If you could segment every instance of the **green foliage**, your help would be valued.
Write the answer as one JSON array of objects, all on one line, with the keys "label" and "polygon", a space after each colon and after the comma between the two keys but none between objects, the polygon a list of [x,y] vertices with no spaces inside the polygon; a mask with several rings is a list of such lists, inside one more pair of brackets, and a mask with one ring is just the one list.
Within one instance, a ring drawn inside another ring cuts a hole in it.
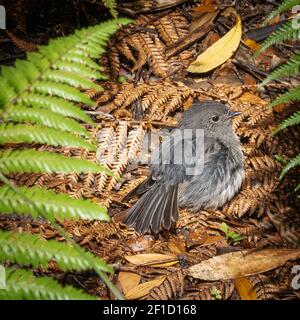
[{"label": "green foliage", "polygon": [[33,149],[15,150],[8,149],[4,151],[0,151],[0,172],[7,174],[15,172],[22,173],[70,173],[75,172],[79,173],[88,172],[104,172],[108,175],[112,175],[111,171],[99,164],[96,164],[92,162],[75,158],[68,158],[60,154],[49,152],[40,152]]},{"label": "green foliage", "polygon": [[287,11],[291,9],[295,6],[300,4],[300,0],[284,0],[278,8],[270,13],[267,17],[264,24],[265,24],[273,18],[279,14],[283,12]]},{"label": "green foliage", "polygon": [[47,277],[35,277],[33,273],[29,271],[22,269],[15,270],[12,268],[5,268],[6,278],[6,289],[0,291],[0,300],[50,300],[97,300],[92,296],[84,293],[80,290],[70,286],[63,287],[56,281],[51,278]]},{"label": "green foliage", "polygon": [[81,109],[76,106],[72,103],[56,97],[48,97],[44,95],[35,94],[31,94],[24,95],[19,101],[19,105],[16,105],[14,109],[17,109],[23,106],[25,107],[34,108],[35,110],[39,108],[51,111],[56,114],[62,115],[65,117],[69,117],[88,123],[93,123],[90,117]]},{"label": "green foliage", "polygon": [[117,14],[116,7],[116,0],[102,0],[103,4],[108,8],[111,14],[114,18],[117,18],[118,12]]},{"label": "green foliage", "polygon": [[300,86],[298,86],[293,89],[290,90],[276,98],[275,100],[270,103],[271,108],[272,107],[282,103],[288,103],[294,101],[299,101],[300,99]]},{"label": "green foliage", "polygon": [[[259,55],[264,50],[272,45],[280,43],[286,40],[299,40],[300,34],[299,28],[295,28],[292,20],[287,22],[279,29],[266,39],[259,50],[256,52],[255,56]],[[277,68],[262,82],[260,86],[264,86],[271,81],[279,79],[286,76],[298,75],[300,66],[300,54],[296,54],[291,57],[287,63]],[[276,98],[270,105],[272,107],[282,103],[289,103],[295,101],[300,101],[300,86],[297,86]],[[277,160],[285,165],[280,175],[280,180],[293,168],[300,165],[300,154],[299,154],[287,162],[285,159],[278,155],[276,157]],[[300,4],[300,0],[285,0],[277,9],[269,15],[266,21],[268,21],[278,14],[279,14],[288,10],[295,6]],[[300,112],[298,111],[282,122],[274,132],[274,134],[290,126],[299,125],[300,121]],[[299,183],[295,190],[296,191],[300,189],[300,185]]]},{"label": "green foliage", "polygon": [[233,231],[230,231],[228,226],[227,224],[223,222],[220,227],[220,229],[226,236],[228,242],[233,244],[242,240],[244,238]]},{"label": "green foliage", "polygon": [[[280,175],[280,179],[284,179],[283,178],[287,173],[289,171],[293,168],[300,165],[300,154],[299,154],[293,158],[289,160],[283,169]],[[298,188],[297,186],[296,190]]]},{"label": "green foliage", "polygon": [[299,73],[300,67],[300,54],[295,54],[287,63],[282,65],[272,72],[266,78],[259,86],[263,86],[272,81],[277,80],[283,77],[296,75]]},{"label": "green foliage", "polygon": [[[98,58],[105,50],[108,39],[121,25],[130,22],[126,19],[117,19],[78,31],[67,37],[51,40],[47,46],[39,46],[39,52],[28,53],[27,60],[17,61],[14,67],[2,67],[0,77],[0,115],[2,119],[0,127],[0,145],[25,143],[42,144],[61,147],[76,147],[96,151],[96,143],[81,122],[94,123],[77,104],[93,105],[93,101],[81,90],[93,88],[101,91],[101,86],[92,81],[107,79],[94,59]],[[11,173],[61,173],[104,172],[111,176],[111,172],[102,166],[85,160],[71,158],[52,152],[44,152],[31,149],[14,150],[5,148],[0,153],[0,180],[6,184],[0,186],[0,213],[37,216],[48,219],[54,227],[68,242],[46,241],[32,235],[0,231],[0,261],[20,264],[34,267],[41,266],[46,268],[50,260],[54,260],[62,270],[83,270],[94,269],[118,298],[123,298],[110,282],[104,272],[113,271],[106,263],[80,248],[55,221],[55,219],[96,219],[108,221],[109,217],[106,209],[89,200],[72,198],[67,195],[36,187],[16,187],[4,176]],[[15,270],[7,267],[7,290],[0,290],[0,299],[92,299],[94,298],[72,287],[63,287],[53,279],[45,277],[37,278],[30,272],[23,269]]]},{"label": "green foliage", "polygon": [[293,21],[287,21],[287,22],[266,39],[262,44],[259,50],[255,53],[254,58],[256,57],[262,52],[273,45],[281,43],[286,40],[298,40],[299,38],[299,29],[293,28]]},{"label": "green foliage", "polygon": [[[5,185],[0,187],[0,212],[3,214],[10,214],[14,213],[19,214],[29,214],[35,218],[40,215],[39,212],[42,211],[44,216],[46,216],[50,221],[54,221],[56,217],[63,220],[68,219],[90,219],[88,220],[96,219],[109,221],[109,217],[106,209],[87,199],[74,199],[63,193],[57,193],[51,190],[47,190],[42,188],[34,187],[29,188],[24,186],[18,188],[19,193],[17,193],[8,186]],[[24,196],[32,201],[30,203],[24,199]]]},{"label": "green foliage", "polygon": [[[0,83],[0,109],[5,122],[9,125],[1,124],[1,143],[43,143],[58,146],[75,146],[95,150],[94,146],[79,139],[76,133],[86,136],[86,131],[79,123],[75,124],[75,120],[67,119],[64,123],[58,115],[92,123],[89,117],[74,103],[80,103],[92,106],[93,102],[80,89],[94,88],[100,90],[101,86],[91,80],[108,78],[100,72],[101,68],[92,60],[105,51],[105,47],[110,35],[116,31],[120,24],[129,23],[128,19],[116,19],[86,29],[80,30],[67,37],[51,40],[47,46],[39,46],[39,52],[28,54],[26,61],[17,61],[14,67],[3,66],[1,70]],[[12,122],[28,122],[40,125],[38,126],[22,127],[10,124]],[[51,138],[53,131],[49,131],[48,127],[55,129],[55,137]],[[36,108],[47,109],[47,113],[42,111],[38,113]],[[31,117],[34,112],[36,116]]]},{"label": "green foliage", "polygon": [[292,126],[300,124],[300,111],[297,111],[287,119],[282,122],[278,127],[275,132],[276,133],[290,126]]},{"label": "green foliage", "polygon": [[217,300],[221,300],[222,299],[222,295],[220,290],[219,290],[215,287],[214,286],[210,293],[213,298]]},{"label": "green foliage", "polygon": [[59,130],[42,126],[34,125],[35,126],[24,124],[17,124],[15,125],[10,123],[0,125],[0,144],[15,143],[35,143],[46,144],[54,146],[76,147],[83,148],[87,149],[91,151],[96,151],[96,146],[92,144],[84,139],[67,132],[59,132]]},{"label": "green foliage", "polygon": [[[44,240],[35,235],[24,233],[19,233],[7,231],[0,231],[0,262],[2,263],[7,261],[21,265],[30,265],[36,268],[40,266],[44,269],[47,269],[49,261],[55,261],[60,269],[63,271],[72,271],[76,270],[81,271],[92,269],[94,266],[99,270],[107,272],[112,272],[112,268],[106,264],[103,260],[94,256],[89,252],[82,249],[79,251],[75,249],[69,244],[52,240]],[[91,266],[91,261],[93,262],[93,266]]]},{"label": "green foliage", "polygon": [[20,106],[9,111],[4,115],[3,119],[7,122],[11,121],[16,122],[31,123],[33,124],[44,125],[51,128],[58,129],[62,131],[72,132],[86,137],[90,137],[89,132],[76,121],[72,119],[68,118],[56,113],[46,110],[35,108],[29,108],[22,106]]}]

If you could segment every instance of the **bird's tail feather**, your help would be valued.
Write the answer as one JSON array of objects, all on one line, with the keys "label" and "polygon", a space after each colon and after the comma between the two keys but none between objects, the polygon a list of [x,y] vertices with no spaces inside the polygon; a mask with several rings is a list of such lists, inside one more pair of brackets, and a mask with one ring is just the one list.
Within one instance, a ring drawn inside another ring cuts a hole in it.
[{"label": "bird's tail feather", "polygon": [[124,222],[129,225],[135,224],[136,230],[144,234],[151,228],[154,233],[158,233],[162,227],[167,230],[170,229],[172,222],[176,222],[178,215],[177,196],[178,186],[176,185],[167,186],[163,184],[154,184],[138,201],[129,211],[126,218]]}]

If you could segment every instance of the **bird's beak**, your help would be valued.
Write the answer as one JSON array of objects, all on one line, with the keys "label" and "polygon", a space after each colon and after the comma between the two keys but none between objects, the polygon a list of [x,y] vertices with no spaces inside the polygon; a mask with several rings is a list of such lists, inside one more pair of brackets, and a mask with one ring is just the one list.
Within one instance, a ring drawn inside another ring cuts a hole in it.
[{"label": "bird's beak", "polygon": [[229,111],[228,117],[231,118],[232,118],[241,114],[241,112],[236,112],[238,111],[235,112]]}]

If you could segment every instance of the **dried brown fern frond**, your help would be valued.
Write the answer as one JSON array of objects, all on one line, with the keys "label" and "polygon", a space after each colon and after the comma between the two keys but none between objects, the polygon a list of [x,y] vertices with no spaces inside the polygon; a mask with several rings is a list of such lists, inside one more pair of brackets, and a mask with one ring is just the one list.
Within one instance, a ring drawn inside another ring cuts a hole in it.
[{"label": "dried brown fern frond", "polygon": [[275,194],[269,193],[268,186],[260,186],[255,188],[253,187],[245,188],[239,193],[223,208],[223,212],[227,214],[233,215],[239,218],[243,217],[245,214],[252,215],[255,213],[258,217],[264,215],[268,207],[276,198]]},{"label": "dried brown fern frond", "polygon": [[127,39],[127,41],[126,43],[126,39],[122,39],[119,43],[116,44],[116,47],[119,53],[123,55],[128,61],[134,65],[136,64],[136,59],[130,48],[128,41],[131,42],[131,46],[136,50],[138,51],[138,46],[136,49],[134,42],[131,41],[132,37]]},{"label": "dried brown fern frond", "polygon": [[168,65],[164,56],[162,48],[163,46],[160,42],[159,38],[156,36],[154,36],[154,39],[149,36],[149,34],[145,33],[141,35],[141,42],[145,52],[148,58],[150,63],[150,67],[152,71],[157,77],[166,78],[168,74]]},{"label": "dried brown fern frond", "polygon": [[6,32],[9,37],[17,48],[22,51],[27,52],[27,51],[29,52],[36,51],[37,49],[37,45],[34,43],[26,41],[22,39],[21,39],[12,33],[6,30]]},{"label": "dried brown fern frond", "polygon": [[207,211],[205,210],[201,210],[197,212],[192,212],[181,208],[178,221],[176,223],[176,228],[179,229],[183,228],[186,230],[203,230],[201,229],[208,231],[212,234],[220,234],[214,230],[219,228],[218,227],[214,227],[214,222],[210,221],[210,219],[213,212],[214,217],[217,217],[222,215],[222,213],[218,211],[212,212]]},{"label": "dried brown fern frond", "polygon": [[182,299],[183,300],[215,300],[219,299],[226,300],[230,299],[235,289],[235,285],[234,285],[233,281],[221,281],[223,282],[201,283],[186,287],[185,290],[190,292],[185,295]]},{"label": "dried brown fern frond", "polygon": [[174,22],[172,18],[169,14],[168,16],[164,16],[156,21],[154,22],[154,26],[155,26],[159,36],[164,42],[167,46],[178,40],[179,36]]},{"label": "dried brown fern frond", "polygon": [[182,297],[184,290],[185,285],[184,281],[185,279],[185,275],[184,270],[180,270],[175,272],[174,272],[167,275],[165,279],[160,286],[153,288],[150,292],[146,298],[148,300],[167,300]]},{"label": "dried brown fern frond", "polygon": [[[113,100],[109,103],[111,111],[118,109],[132,108],[136,109],[135,103],[139,101],[141,108],[146,113],[145,117],[154,120],[162,120],[166,121],[177,109],[185,110],[189,108],[193,102],[194,98],[194,91],[180,83],[175,83],[164,81],[165,82],[149,83],[142,83],[135,86],[131,83],[127,83],[121,86],[118,93],[114,96]],[[98,107],[100,111],[108,105],[101,106],[101,103]],[[114,115],[123,114],[118,112],[118,113]]]},{"label": "dried brown fern frond", "polygon": [[125,121],[120,121],[117,126],[113,125],[108,127],[105,127],[99,131],[98,136],[99,145],[97,155],[99,162],[113,171],[113,177],[109,177],[103,173],[95,175],[96,185],[98,191],[110,191],[117,185],[118,181],[125,172],[129,161],[137,157],[138,153],[141,149],[145,132],[143,125],[131,125]]},{"label": "dried brown fern frond", "polygon": [[124,244],[121,239],[105,239],[107,240],[101,242],[101,246],[97,246],[97,255],[98,255],[107,261],[111,263],[113,263],[116,259],[120,260],[125,254],[124,248]]},{"label": "dried brown fern frond", "polygon": [[281,291],[273,277],[261,274],[259,275],[255,275],[250,277],[250,281],[252,284],[257,296],[259,300],[268,300],[277,298]]},{"label": "dried brown fern frond", "polygon": [[108,48],[108,53],[107,53],[109,61],[110,71],[111,79],[116,81],[118,79],[120,68],[120,61],[117,47],[115,45],[111,44]]},{"label": "dried brown fern frond", "polygon": [[[133,65],[131,69],[131,72],[135,72],[141,69],[147,62],[147,55],[144,49],[141,41],[141,37],[137,34],[127,37],[124,41],[125,48],[130,47],[135,51],[131,54],[134,56],[135,60]],[[119,48],[119,52],[122,53],[127,49],[121,48],[123,49]]]},{"label": "dried brown fern frond", "polygon": [[269,218],[272,223],[275,227],[279,233],[281,238],[285,244],[289,247],[296,248],[300,246],[300,221],[299,214],[289,206],[284,201],[280,202],[278,201],[272,205],[271,210],[267,212]]}]

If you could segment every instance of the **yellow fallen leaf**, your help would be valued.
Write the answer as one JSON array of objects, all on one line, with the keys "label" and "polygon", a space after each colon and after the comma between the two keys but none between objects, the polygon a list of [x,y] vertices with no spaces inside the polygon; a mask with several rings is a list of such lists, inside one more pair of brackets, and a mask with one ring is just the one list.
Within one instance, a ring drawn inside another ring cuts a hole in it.
[{"label": "yellow fallen leaf", "polygon": [[300,258],[300,249],[267,249],[250,253],[247,254],[247,250],[236,252],[232,252],[211,258],[189,268],[188,273],[190,276],[204,280],[214,281],[231,279],[265,272],[279,267],[285,264],[289,260],[294,260]]},{"label": "yellow fallen leaf", "polygon": [[210,4],[206,5],[200,5],[192,9],[192,12],[203,13],[215,11],[218,7],[214,4]]},{"label": "yellow fallen leaf", "polygon": [[203,247],[215,244],[224,238],[223,236],[209,236],[205,241],[202,245],[201,243],[201,247]]},{"label": "yellow fallen leaf", "polygon": [[129,291],[125,294],[125,298],[128,300],[138,299],[143,297],[147,295],[150,291],[152,289],[155,287],[159,286],[165,279],[165,276],[161,276],[156,279],[143,283],[135,287]]},{"label": "yellow fallen leaf", "polygon": [[188,72],[195,73],[204,73],[209,71],[217,67],[227,61],[234,53],[237,49],[239,45],[241,40],[242,32],[241,19],[233,9],[230,11],[235,13],[237,20],[236,24],[232,29],[216,42],[205,51],[197,57],[197,59],[191,63],[187,70]]},{"label": "yellow fallen leaf", "polygon": [[177,238],[175,238],[170,240],[168,243],[168,247],[169,251],[176,255],[181,255],[185,253],[186,249],[186,244],[183,238],[181,237]]},{"label": "yellow fallen leaf", "polygon": [[164,263],[154,264],[150,266],[152,267],[166,267],[171,266],[179,262],[177,261],[178,260]]},{"label": "yellow fallen leaf", "polygon": [[141,276],[135,273],[131,272],[120,272],[118,275],[118,280],[121,285],[122,290],[125,295],[128,291],[129,291],[140,284]]},{"label": "yellow fallen leaf", "polygon": [[244,41],[245,45],[246,45],[254,52],[255,52],[260,49],[260,45],[253,40],[249,38]]},{"label": "yellow fallen leaf", "polygon": [[151,265],[161,264],[169,262],[174,262],[176,263],[178,259],[175,255],[155,254],[140,254],[136,255],[126,256],[124,258],[129,262],[133,264],[142,266]]},{"label": "yellow fallen leaf", "polygon": [[241,102],[245,102],[250,103],[255,105],[259,104],[263,105],[267,105],[269,102],[262,99],[258,96],[253,93],[249,92],[245,92],[242,96],[239,97],[239,99]]},{"label": "yellow fallen leaf", "polygon": [[258,300],[257,295],[255,291],[251,282],[245,277],[240,277],[242,278],[237,278],[234,280],[235,286],[242,300]]}]

